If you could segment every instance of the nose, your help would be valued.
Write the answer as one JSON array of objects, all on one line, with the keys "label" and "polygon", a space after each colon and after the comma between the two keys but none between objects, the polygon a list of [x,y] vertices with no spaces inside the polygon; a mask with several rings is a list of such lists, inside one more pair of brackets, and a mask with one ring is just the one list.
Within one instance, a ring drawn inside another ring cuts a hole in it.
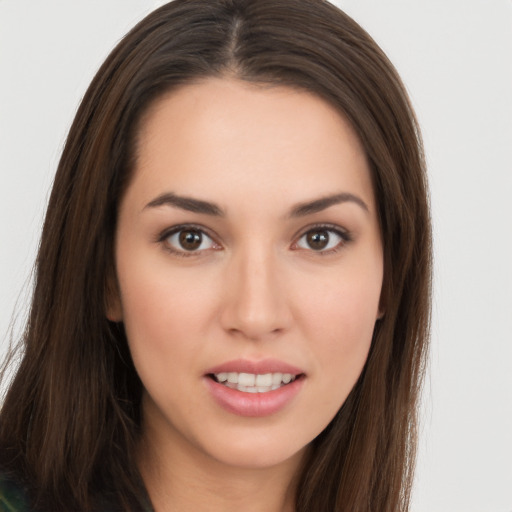
[{"label": "nose", "polygon": [[221,315],[222,326],[229,334],[251,340],[261,340],[270,339],[284,332],[289,328],[292,317],[286,292],[283,276],[279,270],[276,258],[268,251],[260,250],[234,256],[227,269],[226,284]]}]

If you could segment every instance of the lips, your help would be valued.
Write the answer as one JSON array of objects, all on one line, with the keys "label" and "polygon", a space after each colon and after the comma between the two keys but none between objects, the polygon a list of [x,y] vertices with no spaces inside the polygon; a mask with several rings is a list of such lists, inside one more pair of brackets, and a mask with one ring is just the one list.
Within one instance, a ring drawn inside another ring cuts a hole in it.
[{"label": "lips", "polygon": [[205,382],[215,401],[228,412],[243,416],[264,416],[276,413],[282,409],[295,397],[302,387],[305,376],[304,372],[300,369],[278,360],[272,359],[257,361],[244,360],[240,359],[227,362],[210,369],[205,376]]},{"label": "lips", "polygon": [[210,374],[214,374],[224,372],[241,372],[257,374],[276,373],[288,373],[296,375],[304,373],[301,369],[297,367],[276,359],[265,359],[256,361],[245,359],[239,359],[226,362],[211,368],[205,373]]}]

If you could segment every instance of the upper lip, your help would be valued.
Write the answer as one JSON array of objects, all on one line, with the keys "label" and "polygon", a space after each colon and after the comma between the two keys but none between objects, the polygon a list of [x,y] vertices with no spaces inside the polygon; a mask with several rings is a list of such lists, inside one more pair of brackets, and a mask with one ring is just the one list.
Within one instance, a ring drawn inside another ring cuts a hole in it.
[{"label": "upper lip", "polygon": [[259,374],[278,373],[286,373],[294,375],[299,375],[304,373],[301,369],[278,359],[268,358],[266,359],[257,360],[241,359],[231,360],[220,364],[207,370],[206,374],[215,374],[227,372]]}]

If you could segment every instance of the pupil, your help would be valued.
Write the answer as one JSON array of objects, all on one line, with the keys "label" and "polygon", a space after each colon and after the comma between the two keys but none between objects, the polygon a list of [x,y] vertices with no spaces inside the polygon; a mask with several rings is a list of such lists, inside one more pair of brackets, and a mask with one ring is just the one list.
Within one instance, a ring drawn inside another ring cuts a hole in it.
[{"label": "pupil", "polygon": [[181,246],[185,249],[191,251],[197,250],[200,246],[202,241],[202,236],[200,232],[194,231],[182,231],[179,236],[179,241]]},{"label": "pupil", "polygon": [[312,232],[308,233],[307,238],[307,242],[310,247],[314,250],[321,250],[325,248],[328,244],[329,240],[329,235],[327,231],[318,231],[316,232]]}]

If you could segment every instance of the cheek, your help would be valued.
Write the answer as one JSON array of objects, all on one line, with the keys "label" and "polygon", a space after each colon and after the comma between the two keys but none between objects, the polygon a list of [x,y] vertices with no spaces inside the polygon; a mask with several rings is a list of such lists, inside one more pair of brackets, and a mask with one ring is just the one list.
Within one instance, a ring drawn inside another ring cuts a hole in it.
[{"label": "cheek", "polygon": [[[201,407],[197,396],[191,396],[187,387],[191,377],[195,376],[194,369],[200,367],[198,361],[202,352],[202,343],[206,338],[207,327],[205,319],[207,315],[206,306],[191,283],[176,276],[170,276],[154,266],[145,272],[140,268],[130,273],[121,285],[124,323],[129,348],[134,365],[148,395],[156,399],[164,410],[187,410]],[[188,397],[185,401],[181,397]]]},{"label": "cheek", "polygon": [[365,363],[370,346],[377,317],[381,286],[381,278],[379,272],[374,275],[354,274],[348,277],[332,279],[320,286],[312,286],[303,304],[303,323],[311,342],[309,347],[318,365],[316,369],[324,374],[327,384],[339,388],[343,400],[355,383]]},{"label": "cheek", "polygon": [[[118,260],[118,276],[122,300],[123,320],[132,356],[138,369],[142,371],[142,366],[152,364],[158,366],[172,364],[172,361],[188,361],[193,355],[195,346],[203,337],[200,332],[206,329],[209,302],[204,289],[202,294],[187,277],[187,273],[170,271],[168,265],[161,265],[157,259],[145,261],[139,258],[136,265],[131,265],[128,258]],[[200,318],[206,321],[199,323]]]}]

